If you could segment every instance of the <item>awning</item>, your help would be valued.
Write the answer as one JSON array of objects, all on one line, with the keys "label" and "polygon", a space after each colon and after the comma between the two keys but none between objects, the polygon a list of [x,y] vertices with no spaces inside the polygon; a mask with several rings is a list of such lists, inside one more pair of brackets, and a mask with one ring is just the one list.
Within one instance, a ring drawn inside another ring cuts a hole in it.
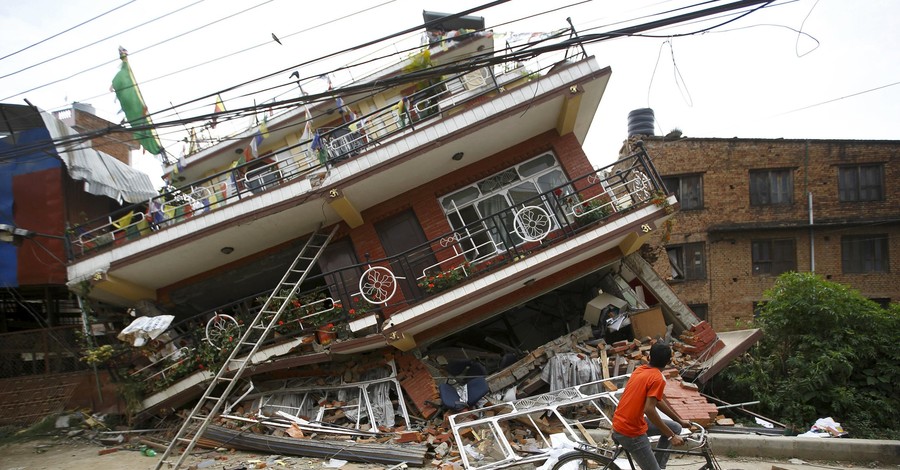
[{"label": "awning", "polygon": [[46,111],[39,111],[51,138],[56,142],[64,142],[56,147],[57,153],[67,167],[69,175],[75,180],[84,181],[85,192],[131,203],[139,203],[159,195],[147,174],[134,169],[111,156],[87,146],[82,142],[66,144],[70,136],[78,136],[77,132]]}]

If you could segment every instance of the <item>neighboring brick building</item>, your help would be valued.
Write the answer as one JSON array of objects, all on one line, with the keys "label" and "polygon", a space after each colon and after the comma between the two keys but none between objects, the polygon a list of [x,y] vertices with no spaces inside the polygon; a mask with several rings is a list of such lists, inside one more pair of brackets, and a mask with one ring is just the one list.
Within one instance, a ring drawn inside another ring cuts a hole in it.
[{"label": "neighboring brick building", "polygon": [[740,328],[753,318],[755,307],[780,272],[788,271],[815,272],[826,279],[850,285],[869,298],[885,304],[900,299],[900,197],[887,188],[887,183],[900,178],[900,141],[683,138],[675,141],[651,136],[643,140],[670,192],[675,192],[681,205],[664,252],[659,239],[644,251],[657,256],[656,269],[675,291],[701,317],[705,317],[720,331]]}]

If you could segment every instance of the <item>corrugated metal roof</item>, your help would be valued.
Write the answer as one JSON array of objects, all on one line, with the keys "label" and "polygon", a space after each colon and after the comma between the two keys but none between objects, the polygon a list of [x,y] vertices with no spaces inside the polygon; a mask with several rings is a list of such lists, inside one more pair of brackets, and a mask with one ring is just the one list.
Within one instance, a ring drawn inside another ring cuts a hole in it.
[{"label": "corrugated metal roof", "polygon": [[[85,191],[92,194],[106,196],[121,201],[132,203],[142,202],[159,195],[148,175],[132,168],[109,155],[91,148],[82,142],[71,144],[57,145],[56,149],[59,156],[65,164],[71,177],[76,180],[85,181]],[[49,113],[41,109],[40,114],[53,141],[66,140],[71,136],[78,136],[77,132]]]}]

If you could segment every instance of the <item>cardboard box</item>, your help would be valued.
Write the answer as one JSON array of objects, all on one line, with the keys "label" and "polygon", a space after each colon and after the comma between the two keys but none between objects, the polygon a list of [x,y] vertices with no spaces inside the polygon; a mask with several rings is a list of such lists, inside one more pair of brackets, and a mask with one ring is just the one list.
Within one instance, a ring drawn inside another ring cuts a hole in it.
[{"label": "cardboard box", "polygon": [[602,293],[586,304],[584,316],[584,320],[594,326],[599,324],[601,313],[604,308],[610,305],[623,309],[627,304],[627,302],[615,296],[606,293]]},{"label": "cardboard box", "polygon": [[650,309],[631,313],[630,315],[632,330],[634,337],[638,339],[643,338],[648,336],[652,338],[665,337],[667,328],[662,312],[661,307],[655,307]]}]

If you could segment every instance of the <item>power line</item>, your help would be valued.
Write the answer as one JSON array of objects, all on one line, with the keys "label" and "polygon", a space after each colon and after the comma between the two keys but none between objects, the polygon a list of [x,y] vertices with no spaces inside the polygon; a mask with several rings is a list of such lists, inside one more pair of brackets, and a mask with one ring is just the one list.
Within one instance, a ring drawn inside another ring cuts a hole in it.
[{"label": "power line", "polygon": [[892,83],[883,85],[847,95],[840,97],[817,103],[788,111],[771,116],[776,117],[785,115],[804,110],[834,102],[848,98],[857,96],[886,88],[900,84],[900,80]]},{"label": "power line", "polygon": [[[399,32],[389,34],[389,35],[354,46],[294,65],[232,86],[182,103],[176,106],[183,106],[209,98],[225,92],[234,90],[252,83],[286,73],[286,72],[350,52],[357,50],[395,38],[431,25],[437,24],[446,20],[460,17],[510,1],[511,0],[494,0],[494,1],[457,13],[419,25],[405,29]],[[157,112],[163,112],[168,111],[171,109],[165,109]]]},{"label": "power line", "polygon": [[[681,15],[614,31],[567,39],[556,44],[541,46],[527,45],[521,49],[508,54],[494,55],[492,51],[439,66],[384,79],[380,79],[377,83],[363,83],[349,86],[316,95],[281,101],[266,105],[241,108],[227,112],[234,118],[268,108],[292,107],[300,104],[329,99],[342,94],[368,92],[455,72],[465,71],[510,61],[525,60],[536,57],[544,53],[564,49],[585,43],[591,43],[619,37],[638,34],[642,31],[666,26],[732,9],[741,8],[749,4],[772,3],[761,0],[745,0],[739,2]],[[209,119],[216,114],[209,114],[191,118],[159,123],[152,126],[141,126],[128,129],[133,132],[181,125],[185,123]],[[72,143],[83,142],[96,135],[109,133],[111,128],[93,133],[61,140],[68,140]],[[273,73],[229,88],[229,90],[276,75]],[[328,57],[376,43],[379,41],[370,41],[363,46],[359,46],[325,56]],[[387,39],[411,31],[405,30],[386,37]],[[185,103],[189,104],[213,95],[208,95]],[[461,16],[474,11],[470,10],[453,15]],[[319,58],[306,62],[310,63],[323,59]],[[10,156],[8,151],[5,156]],[[290,69],[284,69],[282,73]]]},{"label": "power line", "polygon": [[12,53],[6,55],[0,58],[2,60],[17,54],[66,33],[95,20],[136,1],[137,0],[131,0],[127,2],[103,13],[92,18],[51,36]]},{"label": "power line", "polygon": [[122,34],[126,33],[174,14],[198,4],[205,0],[198,0],[193,3],[179,8],[170,12],[139,24],[90,43],[42,61],[28,66],[19,70],[0,76],[0,79],[5,78],[44,64],[79,51]]},{"label": "power line", "polygon": [[[267,40],[258,44],[215,58],[203,62],[197,63],[185,68],[160,75],[146,80],[142,80],[140,84],[145,84],[183,72],[241,54],[266,45],[270,45],[271,41]],[[365,8],[349,14],[327,21],[318,24],[289,34],[281,37],[281,39],[289,38],[336,22],[386,5],[398,0],[388,0],[374,6]],[[103,94],[81,99],[83,103],[106,95],[106,93]],[[175,104],[172,104],[173,109]]]},{"label": "power line", "polygon": [[[230,15],[221,18],[193,29],[184,32],[143,48],[137,50],[128,54],[131,56],[141,52],[168,42],[181,37],[201,30],[207,27],[259,7],[265,4],[270,3],[275,0],[265,0],[260,3]],[[74,73],[65,77],[28,89],[0,99],[0,101],[4,101],[14,97],[52,85],[72,78],[87,72],[118,61],[120,59],[113,59],[102,63]]]}]

